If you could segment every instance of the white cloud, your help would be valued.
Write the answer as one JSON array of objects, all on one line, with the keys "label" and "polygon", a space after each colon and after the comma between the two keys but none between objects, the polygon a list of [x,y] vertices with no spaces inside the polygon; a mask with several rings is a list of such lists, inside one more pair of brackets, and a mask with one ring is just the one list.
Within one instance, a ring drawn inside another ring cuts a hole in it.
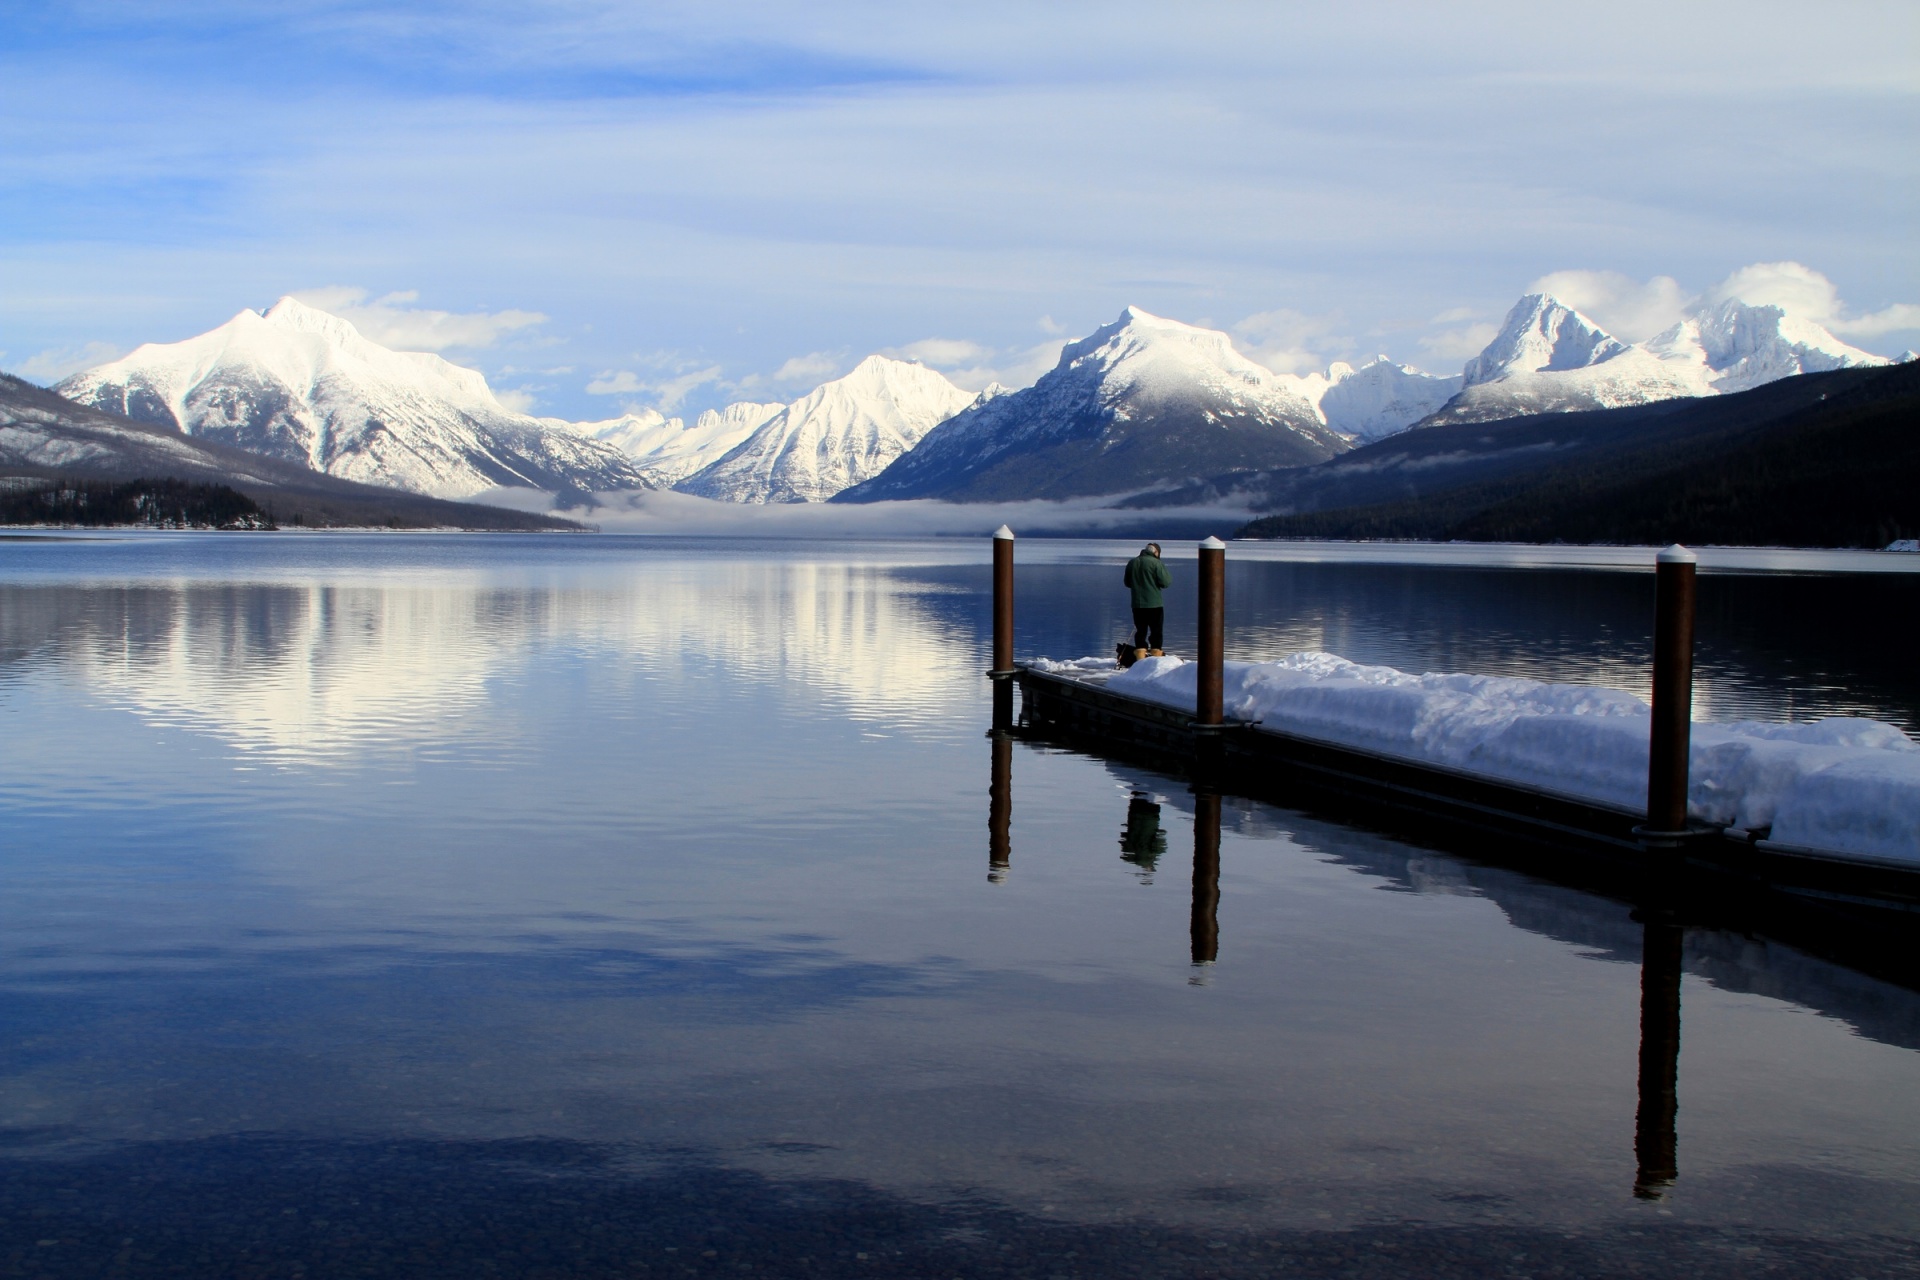
[{"label": "white cloud", "polygon": [[542,313],[512,309],[495,312],[456,313],[408,306],[418,300],[418,291],[393,292],[368,301],[368,290],[350,286],[329,286],[294,293],[299,301],[349,321],[368,339],[397,350],[434,351],[491,347],[505,335],[545,323],[548,317]]},{"label": "white cloud", "polygon": [[603,372],[585,386],[586,393],[594,395],[638,394],[649,389],[636,373],[626,370]]},{"label": "white cloud", "polygon": [[[1456,369],[1484,349],[1498,333],[1499,327],[1495,322],[1480,321],[1432,331],[1418,338],[1419,346],[1438,371],[1449,372]],[[1459,309],[1452,309],[1434,317],[1434,324],[1448,324],[1465,319],[1472,313]]]},{"label": "white cloud", "polygon": [[840,368],[841,358],[825,352],[815,352],[789,358],[771,375],[770,381],[777,383],[799,383],[816,384],[830,379]]},{"label": "white cloud", "polygon": [[72,374],[116,359],[121,353],[119,348],[101,341],[91,341],[76,347],[49,348],[27,358],[14,371],[24,379],[44,385],[51,385]]},{"label": "white cloud", "polygon": [[1813,321],[1840,335],[1870,337],[1901,330],[1920,329],[1920,305],[1899,302],[1876,312],[1851,316],[1834,283],[1823,274],[1794,261],[1749,264],[1737,270],[1706,292],[1707,303],[1734,297],[1751,305],[1776,305],[1789,315]]},{"label": "white cloud", "polygon": [[495,398],[505,407],[515,412],[532,415],[538,404],[537,397],[527,388],[495,388],[494,392]]},{"label": "white cloud", "polygon": [[919,362],[934,368],[953,368],[969,364],[977,364],[992,354],[991,349],[971,340],[939,338],[924,339],[890,350],[886,353],[901,359]]},{"label": "white cloud", "polygon": [[955,385],[965,390],[978,392],[995,383],[1015,389],[1029,385],[1057,364],[1061,345],[1057,340],[1026,347],[996,348],[968,339],[928,338],[883,352],[891,357],[914,360],[938,369]]},{"label": "white cloud", "polygon": [[722,370],[717,364],[702,368],[676,371],[665,377],[645,378],[630,370],[605,371],[587,384],[584,391],[592,395],[623,395],[649,398],[658,409],[668,412],[680,405],[692,391],[703,385],[720,382]]},{"label": "white cloud", "polygon": [[1231,328],[1236,347],[1245,355],[1275,372],[1300,374],[1324,369],[1331,360],[1349,352],[1353,345],[1351,337],[1337,334],[1338,318],[1332,315],[1316,316],[1292,309],[1283,308],[1260,312],[1245,318]]},{"label": "white cloud", "polygon": [[1588,316],[1612,334],[1626,341],[1637,342],[1653,337],[1682,319],[1694,301],[1673,277],[1661,275],[1642,283],[1618,271],[1573,269],[1553,272],[1536,280],[1526,288],[1529,293],[1547,293]]}]

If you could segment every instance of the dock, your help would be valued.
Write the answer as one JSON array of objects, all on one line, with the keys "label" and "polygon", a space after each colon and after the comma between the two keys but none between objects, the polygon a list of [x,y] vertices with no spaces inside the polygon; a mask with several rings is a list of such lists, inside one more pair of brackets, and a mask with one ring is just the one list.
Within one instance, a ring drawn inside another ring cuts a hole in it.
[{"label": "dock", "polygon": [[[1920,987],[1920,862],[1783,847],[1751,832],[1686,818],[1692,635],[1692,557],[1662,554],[1647,810],[1629,810],[1418,760],[1345,746],[1290,732],[1284,724],[1235,720],[1220,713],[1223,543],[1202,544],[1198,695],[1191,712],[1107,688],[1111,673],[1041,668],[1012,659],[1012,534],[1003,528],[995,540],[995,731],[999,742],[1026,738],[1131,761],[1183,778],[1201,795],[1233,794],[1318,813],[1619,898],[1668,918],[1768,934],[1909,986]],[[1005,761],[996,755],[996,793],[1006,793]]]}]

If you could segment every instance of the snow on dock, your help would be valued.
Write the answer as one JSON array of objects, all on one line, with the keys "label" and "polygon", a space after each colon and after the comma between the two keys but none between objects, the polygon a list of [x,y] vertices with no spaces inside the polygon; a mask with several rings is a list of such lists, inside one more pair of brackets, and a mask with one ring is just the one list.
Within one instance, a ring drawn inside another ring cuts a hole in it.
[{"label": "snow on dock", "polygon": [[[1225,662],[1225,715],[1307,738],[1538,789],[1626,812],[1645,812],[1651,708],[1625,690],[1468,674],[1411,674],[1380,666],[1363,666],[1324,652],[1303,652],[1268,663]],[[1897,727],[1865,718],[1831,718],[1807,723],[1694,723],[1691,733],[1689,815],[1700,821],[1767,834],[1768,845],[1920,864],[1920,746]],[[1198,665],[1176,657],[1148,658],[1101,681],[1106,691],[1175,709],[1194,708]],[[1111,658],[1036,663],[1033,670],[1083,679],[1113,669]]]}]

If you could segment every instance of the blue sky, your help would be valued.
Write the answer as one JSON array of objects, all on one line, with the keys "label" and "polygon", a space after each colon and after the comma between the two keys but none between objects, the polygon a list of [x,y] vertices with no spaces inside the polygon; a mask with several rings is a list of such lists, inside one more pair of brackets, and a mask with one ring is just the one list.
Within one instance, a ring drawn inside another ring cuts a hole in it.
[{"label": "blue sky", "polygon": [[1822,312],[1853,343],[1890,354],[1919,343],[1920,7],[1903,3],[1588,4],[877,4],[349,3],[289,3],[50,4],[10,14],[0,75],[0,365],[43,380],[145,341],[179,339],[295,292],[338,310],[390,344],[443,350],[538,412],[601,418],[642,403],[689,411],[735,398],[786,399],[875,349],[917,355],[966,383],[1030,380],[1059,348],[1129,305],[1232,330],[1243,349],[1281,369],[1381,353],[1450,373],[1520,293],[1546,276],[1616,329],[1645,328],[1750,264],[1792,262],[1810,269],[1742,277]]}]

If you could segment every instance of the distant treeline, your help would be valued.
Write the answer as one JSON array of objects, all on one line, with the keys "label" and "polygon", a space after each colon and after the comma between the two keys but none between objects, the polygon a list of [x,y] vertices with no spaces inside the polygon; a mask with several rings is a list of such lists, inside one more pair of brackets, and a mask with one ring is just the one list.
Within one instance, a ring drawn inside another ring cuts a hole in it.
[{"label": "distant treeline", "polygon": [[169,479],[138,479],[127,481],[93,480],[16,481],[0,491],[0,525],[119,526],[218,529],[275,529],[277,522],[248,496],[226,485]]},{"label": "distant treeline", "polygon": [[1667,543],[1875,548],[1920,535],[1920,367],[1903,365],[1857,388],[1762,426],[1659,442],[1505,479],[1469,484],[1410,500],[1256,519],[1237,533],[1252,538],[1394,539],[1645,544]]}]

